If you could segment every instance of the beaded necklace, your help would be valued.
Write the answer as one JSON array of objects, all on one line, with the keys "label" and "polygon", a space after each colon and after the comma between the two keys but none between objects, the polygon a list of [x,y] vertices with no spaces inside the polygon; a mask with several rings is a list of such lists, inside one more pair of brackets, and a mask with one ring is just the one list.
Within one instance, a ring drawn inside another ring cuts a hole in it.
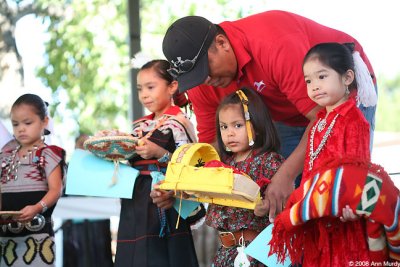
[{"label": "beaded necklace", "polygon": [[331,133],[333,127],[334,127],[336,120],[339,115],[340,114],[336,114],[334,118],[330,124],[321,141],[316,150],[314,152],[314,138],[315,132],[318,127],[321,120],[321,117],[318,121],[313,127],[311,131],[310,140],[310,149],[309,156],[310,154],[309,166],[309,170],[312,170],[314,161],[318,156],[325,145]]},{"label": "beaded necklace", "polygon": [[326,123],[326,118],[321,119],[323,120],[320,119],[317,124],[317,128],[318,132],[322,132],[323,131],[325,127],[327,122]]},{"label": "beaded necklace", "polygon": [[232,156],[231,164],[229,165],[236,167],[237,167],[237,166],[240,162],[244,162],[249,159],[252,154],[253,150],[254,149],[250,149],[250,150],[244,159],[242,160],[237,161],[237,158],[236,154],[233,158]]},{"label": "beaded necklace", "polygon": [[[12,179],[17,180],[18,178],[18,169],[21,164],[21,161],[19,157],[17,159],[18,152],[22,146],[18,145],[11,153],[11,155],[6,161],[2,163],[1,167],[3,168],[7,168],[6,175],[6,180],[7,182],[11,180]],[[39,145],[33,145],[32,150],[28,150],[26,154],[22,156],[23,160],[28,158],[32,160],[32,162],[37,162],[36,156],[34,159],[32,155],[35,155],[37,150],[39,149]]]}]

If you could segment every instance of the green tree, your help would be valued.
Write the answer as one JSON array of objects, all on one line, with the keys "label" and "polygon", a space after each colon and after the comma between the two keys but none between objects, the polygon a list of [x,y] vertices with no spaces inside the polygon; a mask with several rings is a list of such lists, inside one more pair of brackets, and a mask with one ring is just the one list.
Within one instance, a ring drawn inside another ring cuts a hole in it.
[{"label": "green tree", "polygon": [[[15,35],[17,24],[21,19],[28,15],[32,15],[39,16],[55,14],[58,9],[48,3],[50,1],[44,0],[33,1],[17,0],[13,1],[9,0],[0,0],[0,88],[5,88],[2,90],[18,90],[23,87],[24,75],[23,60],[17,46]],[[2,96],[0,103],[0,117],[8,117],[10,105]]]},{"label": "green tree", "polygon": [[[128,98],[130,90],[128,77],[129,69],[129,49],[127,41],[127,32],[126,1],[116,1],[98,0],[94,1],[76,0],[66,5],[61,16],[46,16],[43,21],[48,24],[49,39],[46,43],[46,65],[38,71],[38,75],[46,86],[52,89],[55,98],[62,108],[56,111],[67,109],[78,124],[81,132],[92,133],[97,130],[108,128],[119,128],[127,123],[128,105]],[[65,114],[56,113],[56,119],[60,121]]]},{"label": "green tree", "polygon": [[[71,130],[70,135],[76,135],[78,131],[92,133],[100,129],[128,127],[128,112],[131,89],[129,77],[130,60],[129,56],[128,37],[127,0],[108,1],[104,0],[40,0],[36,1],[20,0],[16,1],[0,0],[0,64],[6,53],[14,53],[20,61],[16,47],[14,33],[16,21],[27,14],[33,14],[42,19],[43,23],[48,26],[48,39],[46,43],[46,64],[38,70],[38,75],[46,86],[50,88],[58,105],[52,105],[52,112],[57,123],[62,122],[66,115],[73,118],[77,123],[77,127]],[[255,4],[240,5],[238,0],[199,1],[191,0],[181,1],[141,0],[140,4],[142,52],[153,58],[162,58],[161,45],[162,39],[167,28],[173,21],[185,15],[193,15],[197,14],[213,18],[217,23],[225,18],[233,19],[257,12]],[[399,109],[396,103],[399,97],[399,79],[391,81],[379,80],[379,102],[377,116],[377,130],[387,130],[398,131],[400,127],[392,114],[397,114]],[[17,69],[23,75],[21,60],[21,64]],[[0,79],[3,72],[0,68]]]},{"label": "green tree", "polygon": [[[61,108],[54,107],[57,121],[61,121],[64,115],[58,111],[67,109],[78,124],[80,132],[92,132],[107,128],[121,128],[121,125],[127,125],[130,92],[129,75],[129,60],[127,9],[127,1],[122,0],[116,1],[99,0],[93,1],[75,0],[63,2],[63,12],[57,16],[53,15],[44,17],[43,21],[48,24],[49,39],[46,43],[46,54],[47,62],[38,72],[38,76],[42,79],[43,83],[51,89]],[[156,0],[140,1],[143,50],[149,55],[155,58],[164,56],[160,53],[162,38],[168,26],[183,14],[195,14],[197,9],[210,10],[221,13],[226,16],[237,17],[241,13],[233,8],[223,8],[229,4],[227,0],[220,1],[212,4],[205,2],[199,3],[193,0],[181,2]],[[72,133],[76,135],[77,128]]]},{"label": "green tree", "polygon": [[22,59],[17,48],[15,33],[16,25],[21,18],[27,15],[32,14],[40,15],[45,14],[50,14],[52,13],[43,2],[39,1],[35,3],[31,1],[18,0],[14,1],[0,0],[0,79],[2,78],[4,73],[10,68],[10,60],[7,55],[10,55],[17,60],[15,70],[18,72],[21,79],[23,78],[23,72]]},{"label": "green tree", "polygon": [[378,90],[379,91],[376,118],[376,131],[400,131],[400,120],[398,116],[400,113],[400,74],[398,76],[392,79],[388,79],[384,77],[377,78],[379,83]]}]

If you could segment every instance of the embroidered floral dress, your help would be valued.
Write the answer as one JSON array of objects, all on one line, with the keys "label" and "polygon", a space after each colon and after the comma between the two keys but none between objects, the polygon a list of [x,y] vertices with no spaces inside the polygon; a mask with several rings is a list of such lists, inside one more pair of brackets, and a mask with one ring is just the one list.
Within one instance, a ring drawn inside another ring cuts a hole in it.
[{"label": "embroidered floral dress", "polygon": [[[355,105],[355,101],[350,99],[333,110],[328,114],[325,125],[320,123],[326,115],[326,110],[321,110],[317,115],[317,119],[309,133],[308,142],[301,186],[291,196],[285,208],[290,209],[292,205],[303,198],[302,189],[305,182],[313,178],[309,174],[321,165],[321,163],[330,159],[339,159],[344,157],[348,157],[370,161],[369,136],[369,125],[361,112]],[[365,222],[363,220],[351,221],[344,223],[337,218],[324,218],[307,222],[304,226],[304,242],[299,242],[299,253],[304,250],[304,254],[298,256],[303,258],[302,267],[315,266],[347,266],[351,262],[369,262],[368,246],[366,238]],[[318,154],[318,147],[322,148]]]},{"label": "embroidered floral dress", "polygon": [[[189,217],[186,221],[181,218],[178,229],[174,228],[179,215],[174,208],[166,210],[159,209],[152,201],[150,196],[152,177],[148,174],[152,171],[160,171],[165,173],[165,165],[156,164],[158,159],[144,160],[139,156],[135,156],[131,161],[132,166],[142,171],[135,183],[132,199],[122,199],[119,228],[118,233],[115,266],[120,267],[152,266],[157,267],[197,267],[198,263],[190,228]],[[152,132],[148,139],[172,153],[180,145],[196,141],[194,129],[190,122],[176,105],[167,110],[160,119],[154,120],[154,113],[134,122],[132,135],[140,137]]]},{"label": "embroidered floral dress", "polygon": [[[219,231],[226,231],[235,232],[244,229],[249,229],[259,231],[261,232],[265,227],[269,225],[269,220],[267,216],[261,217],[255,216],[253,210],[223,206],[212,204],[210,204],[207,211],[206,220],[207,225],[214,228]],[[247,174],[255,181],[264,178],[271,179],[283,162],[283,157],[275,152],[265,153],[257,156],[255,151],[253,151],[250,157],[243,161],[235,163],[233,156],[224,161],[225,163],[231,166],[233,166]],[[220,246],[213,261],[214,267],[226,267],[233,266],[235,258],[237,254],[237,247],[227,248]],[[253,258],[251,261],[251,266],[265,266]]]},{"label": "embroidered floral dress", "polygon": [[[2,211],[18,211],[28,205],[33,205],[39,202],[48,190],[47,178],[58,165],[61,165],[63,170],[65,166],[65,151],[59,147],[55,146],[46,146],[36,151],[23,158],[19,158],[16,152],[17,146],[17,142],[12,142],[4,147],[0,154],[1,176]],[[42,228],[30,230],[26,226],[18,227],[17,223],[8,223],[0,226],[0,245],[1,249],[0,266],[55,266],[55,253],[54,232],[52,226],[51,216],[55,207],[55,204],[42,214],[45,220]],[[17,171],[8,171],[12,161],[19,162]]]}]

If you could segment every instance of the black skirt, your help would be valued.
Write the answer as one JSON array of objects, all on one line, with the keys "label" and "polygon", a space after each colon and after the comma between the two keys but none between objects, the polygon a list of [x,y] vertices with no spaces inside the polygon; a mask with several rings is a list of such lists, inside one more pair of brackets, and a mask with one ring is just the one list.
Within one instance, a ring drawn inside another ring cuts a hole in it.
[{"label": "black skirt", "polygon": [[184,267],[197,267],[198,263],[193,241],[189,224],[180,217],[179,228],[175,230],[178,214],[174,208],[165,211],[166,225],[168,229],[163,237],[160,237],[161,222],[160,221],[159,210],[156,205],[152,203],[150,193],[152,178],[146,175],[140,175],[136,180],[132,199],[122,199],[118,234],[117,247],[115,262],[116,267]]}]

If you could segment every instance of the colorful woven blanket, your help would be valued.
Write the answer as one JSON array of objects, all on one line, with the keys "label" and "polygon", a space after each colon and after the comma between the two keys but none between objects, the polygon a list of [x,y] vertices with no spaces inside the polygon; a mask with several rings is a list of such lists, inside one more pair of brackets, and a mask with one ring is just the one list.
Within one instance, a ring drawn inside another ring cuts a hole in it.
[{"label": "colorful woven blanket", "polygon": [[306,227],[316,221],[342,216],[342,209],[348,205],[361,219],[366,221],[366,235],[370,261],[400,261],[400,229],[399,220],[400,204],[399,191],[382,167],[373,163],[350,159],[328,161],[313,172],[291,196],[284,211],[277,216],[274,224],[273,237],[270,243],[271,247],[270,255],[276,253],[282,262],[288,254],[293,262],[300,262],[306,250],[311,248],[305,246],[306,239],[314,236],[313,232],[318,231],[317,227]]}]

